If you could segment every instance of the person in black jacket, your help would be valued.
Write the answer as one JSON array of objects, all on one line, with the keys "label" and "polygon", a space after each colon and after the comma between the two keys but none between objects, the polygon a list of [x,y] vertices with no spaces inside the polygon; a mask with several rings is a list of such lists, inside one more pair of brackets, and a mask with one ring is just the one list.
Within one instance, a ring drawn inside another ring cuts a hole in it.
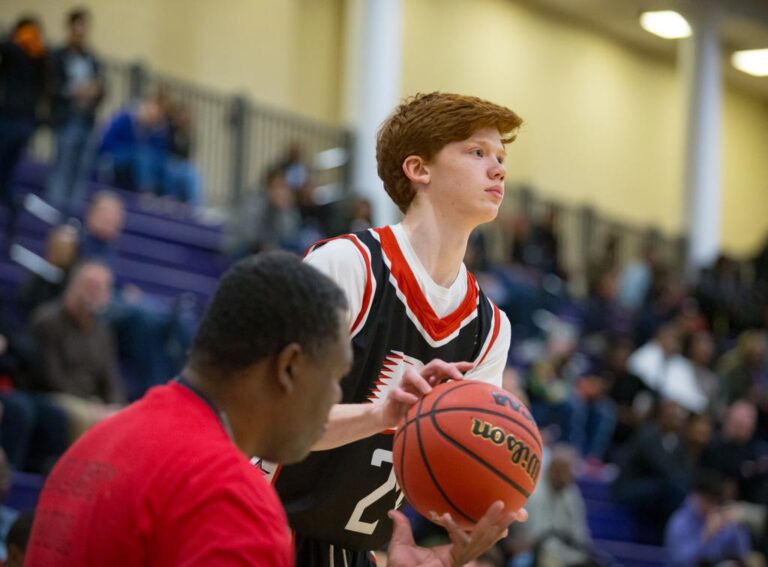
[{"label": "person in black jacket", "polygon": [[5,229],[6,239],[4,247],[8,247],[15,231],[15,223],[17,207],[13,196],[12,181],[13,175],[26,147],[36,128],[39,108],[44,96],[45,87],[46,49],[40,24],[34,17],[26,16],[19,19],[12,29],[8,37],[0,43],[0,205],[8,210]]},{"label": "person in black jacket", "polygon": [[692,480],[693,464],[681,434],[686,412],[674,402],[666,400],[660,403],[656,420],[639,429],[630,441],[619,475],[614,485],[614,495],[619,503],[629,507],[645,521],[648,528],[647,536],[651,542],[653,536],[660,537],[662,527],[671,514],[684,500]]},{"label": "person in black jacket", "polygon": [[93,160],[94,142],[92,135],[97,110],[104,96],[105,88],[101,63],[88,46],[88,37],[90,18],[88,12],[82,9],[74,9],[67,15],[67,43],[52,54],[52,81],[53,91],[52,120],[56,141],[56,156],[48,187],[48,197],[54,205],[69,212],[83,192],[83,183]]}]

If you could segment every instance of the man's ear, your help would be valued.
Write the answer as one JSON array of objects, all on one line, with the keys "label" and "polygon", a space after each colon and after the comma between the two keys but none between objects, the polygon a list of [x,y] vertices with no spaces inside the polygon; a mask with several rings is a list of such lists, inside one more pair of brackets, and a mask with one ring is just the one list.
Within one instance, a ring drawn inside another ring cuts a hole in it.
[{"label": "man's ear", "polygon": [[305,363],[305,356],[301,346],[297,343],[290,343],[279,351],[275,358],[274,370],[275,372],[275,382],[280,390],[284,393],[291,394],[298,385],[298,381],[302,368]]},{"label": "man's ear", "polygon": [[416,155],[410,155],[403,161],[402,168],[405,175],[412,183],[416,184],[427,185],[430,181],[430,172],[429,167],[426,161],[423,157]]}]

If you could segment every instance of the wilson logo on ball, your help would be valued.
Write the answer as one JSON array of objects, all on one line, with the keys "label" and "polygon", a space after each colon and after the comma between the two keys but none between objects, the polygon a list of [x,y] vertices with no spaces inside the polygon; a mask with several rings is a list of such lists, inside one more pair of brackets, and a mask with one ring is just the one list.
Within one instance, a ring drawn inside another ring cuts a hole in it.
[{"label": "wilson logo on ball", "polygon": [[499,427],[494,427],[491,423],[474,418],[471,431],[474,436],[480,437],[498,446],[506,446],[512,462],[519,465],[526,473],[532,481],[536,482],[541,465],[540,461],[536,454],[531,454],[530,447]]}]

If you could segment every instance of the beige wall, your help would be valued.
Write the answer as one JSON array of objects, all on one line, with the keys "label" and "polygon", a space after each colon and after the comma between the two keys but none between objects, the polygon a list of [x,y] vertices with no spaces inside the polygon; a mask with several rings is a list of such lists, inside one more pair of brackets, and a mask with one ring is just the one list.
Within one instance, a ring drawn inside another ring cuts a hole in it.
[{"label": "beige wall", "polygon": [[762,245],[768,232],[768,103],[730,91],[725,98],[723,137],[723,147],[724,151],[722,232],[724,248],[736,251],[754,251]]},{"label": "beige wall", "polygon": [[[326,121],[337,121],[339,114],[339,91],[341,18],[342,0],[92,0],[86,3],[94,15],[93,44],[102,54],[125,60],[141,59],[160,71],[228,92],[244,92],[256,100]],[[41,15],[49,39],[61,41],[64,15],[75,3],[71,0],[3,0],[0,4],[0,22],[10,23],[23,11]]]},{"label": "beige wall", "polygon": [[[403,94],[435,90],[446,90],[478,95],[510,106],[527,121],[518,139],[510,149],[510,180],[531,183],[535,188],[564,202],[592,204],[614,217],[637,223],[655,223],[665,232],[680,232],[683,222],[683,121],[684,87],[673,65],[627,48],[609,38],[563,20],[555,19],[510,0],[410,0],[406,1]],[[749,97],[729,91],[724,98],[724,150],[723,243],[731,251],[742,252],[756,245],[768,228],[768,215],[763,214],[768,202],[768,158],[768,123],[766,105]]]}]

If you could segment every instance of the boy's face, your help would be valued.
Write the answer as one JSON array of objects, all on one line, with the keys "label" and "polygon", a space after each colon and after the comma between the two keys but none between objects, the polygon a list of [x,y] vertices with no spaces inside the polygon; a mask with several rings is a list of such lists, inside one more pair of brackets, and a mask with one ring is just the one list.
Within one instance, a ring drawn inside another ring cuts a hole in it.
[{"label": "boy's face", "polygon": [[506,155],[499,132],[494,128],[484,128],[477,131],[466,140],[449,143],[439,151],[432,161],[424,165],[428,175],[428,182],[423,196],[430,199],[435,207],[444,212],[447,220],[460,220],[473,228],[480,224],[492,221],[496,216],[504,195],[504,181],[506,174],[506,169],[503,163]]}]

